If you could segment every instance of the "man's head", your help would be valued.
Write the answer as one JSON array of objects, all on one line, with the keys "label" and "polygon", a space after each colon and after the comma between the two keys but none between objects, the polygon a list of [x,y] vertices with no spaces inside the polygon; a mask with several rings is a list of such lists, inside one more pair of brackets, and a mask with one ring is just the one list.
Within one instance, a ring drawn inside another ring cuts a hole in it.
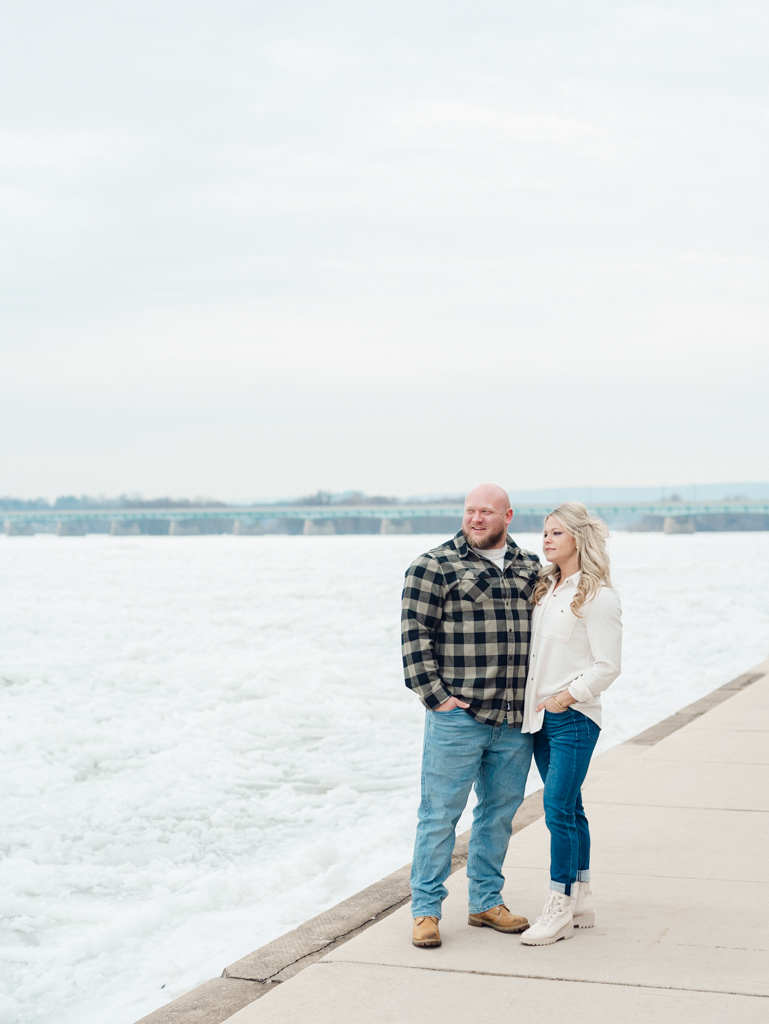
[{"label": "man's head", "polygon": [[466,497],[462,531],[468,544],[472,547],[482,550],[500,548],[505,544],[507,528],[513,516],[508,495],[501,487],[493,484],[483,484],[470,491]]}]

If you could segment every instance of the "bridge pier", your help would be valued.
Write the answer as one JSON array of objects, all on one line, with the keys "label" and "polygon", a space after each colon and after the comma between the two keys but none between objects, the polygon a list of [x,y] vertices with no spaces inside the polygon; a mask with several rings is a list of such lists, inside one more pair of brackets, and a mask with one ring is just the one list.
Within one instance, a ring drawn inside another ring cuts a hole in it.
[{"label": "bridge pier", "polygon": [[379,531],[381,535],[401,535],[412,534],[413,530],[413,526],[412,521],[408,519],[398,520],[383,518],[380,523],[380,529]]},{"label": "bridge pier", "polygon": [[304,519],[303,535],[334,535],[336,531],[334,523],[331,519]]},{"label": "bridge pier", "polygon": [[196,523],[189,523],[177,520],[172,520],[169,529],[169,535],[181,536],[200,535],[200,526]]},{"label": "bridge pier", "polygon": [[136,536],[141,535],[141,528],[139,522],[127,522],[119,520],[115,520],[111,522],[110,531],[110,536]]},{"label": "bridge pier", "polygon": [[696,529],[693,517],[676,516],[678,517],[666,517],[663,526],[663,532],[666,534],[694,534]]},{"label": "bridge pier", "polygon": [[85,536],[87,532],[87,528],[86,523],[74,521],[62,521],[57,524],[56,532],[57,536]]},{"label": "bridge pier", "polygon": [[35,535],[35,529],[33,523],[18,523],[7,520],[4,525],[5,532],[7,536],[31,536]]},{"label": "bridge pier", "polygon": [[260,521],[250,522],[235,519],[233,526],[233,535],[264,535],[265,531],[263,525]]}]

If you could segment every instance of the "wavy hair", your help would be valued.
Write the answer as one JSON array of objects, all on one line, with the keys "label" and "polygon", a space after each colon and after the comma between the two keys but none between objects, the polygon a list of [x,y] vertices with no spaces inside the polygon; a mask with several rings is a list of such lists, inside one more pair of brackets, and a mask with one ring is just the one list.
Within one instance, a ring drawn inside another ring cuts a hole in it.
[{"label": "wavy hair", "polygon": [[[600,518],[590,513],[582,502],[572,501],[562,504],[545,518],[543,526],[550,517],[557,519],[567,533],[575,538],[578,560],[581,574],[576,595],[571,603],[571,610],[576,616],[581,617],[580,609],[598,593],[602,586],[611,587],[609,555],[606,546],[609,530],[607,524]],[[551,564],[540,569],[533,596],[534,603],[538,604],[547,592],[551,581],[560,579],[560,570],[557,565]]]}]

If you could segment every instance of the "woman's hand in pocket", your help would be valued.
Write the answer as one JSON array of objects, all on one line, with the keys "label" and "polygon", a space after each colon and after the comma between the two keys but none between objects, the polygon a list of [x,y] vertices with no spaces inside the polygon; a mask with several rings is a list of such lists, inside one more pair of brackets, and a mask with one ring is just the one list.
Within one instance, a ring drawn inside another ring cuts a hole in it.
[{"label": "woman's hand in pocket", "polygon": [[434,709],[435,712],[445,712],[450,711],[456,708],[466,709],[470,707],[469,703],[462,701],[457,698],[452,696]]},{"label": "woman's hand in pocket", "polygon": [[544,710],[557,714],[563,713],[571,704],[576,703],[576,700],[567,689],[558,694],[548,697],[537,706],[537,713]]}]

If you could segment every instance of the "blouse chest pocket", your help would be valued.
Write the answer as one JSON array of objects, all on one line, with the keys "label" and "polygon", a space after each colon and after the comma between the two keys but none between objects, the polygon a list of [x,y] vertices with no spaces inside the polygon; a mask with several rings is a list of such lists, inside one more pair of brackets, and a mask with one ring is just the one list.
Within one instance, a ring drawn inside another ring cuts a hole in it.
[{"label": "blouse chest pocket", "polygon": [[542,626],[542,634],[547,638],[563,642],[569,641],[573,633],[577,620],[570,607],[548,608]]}]

